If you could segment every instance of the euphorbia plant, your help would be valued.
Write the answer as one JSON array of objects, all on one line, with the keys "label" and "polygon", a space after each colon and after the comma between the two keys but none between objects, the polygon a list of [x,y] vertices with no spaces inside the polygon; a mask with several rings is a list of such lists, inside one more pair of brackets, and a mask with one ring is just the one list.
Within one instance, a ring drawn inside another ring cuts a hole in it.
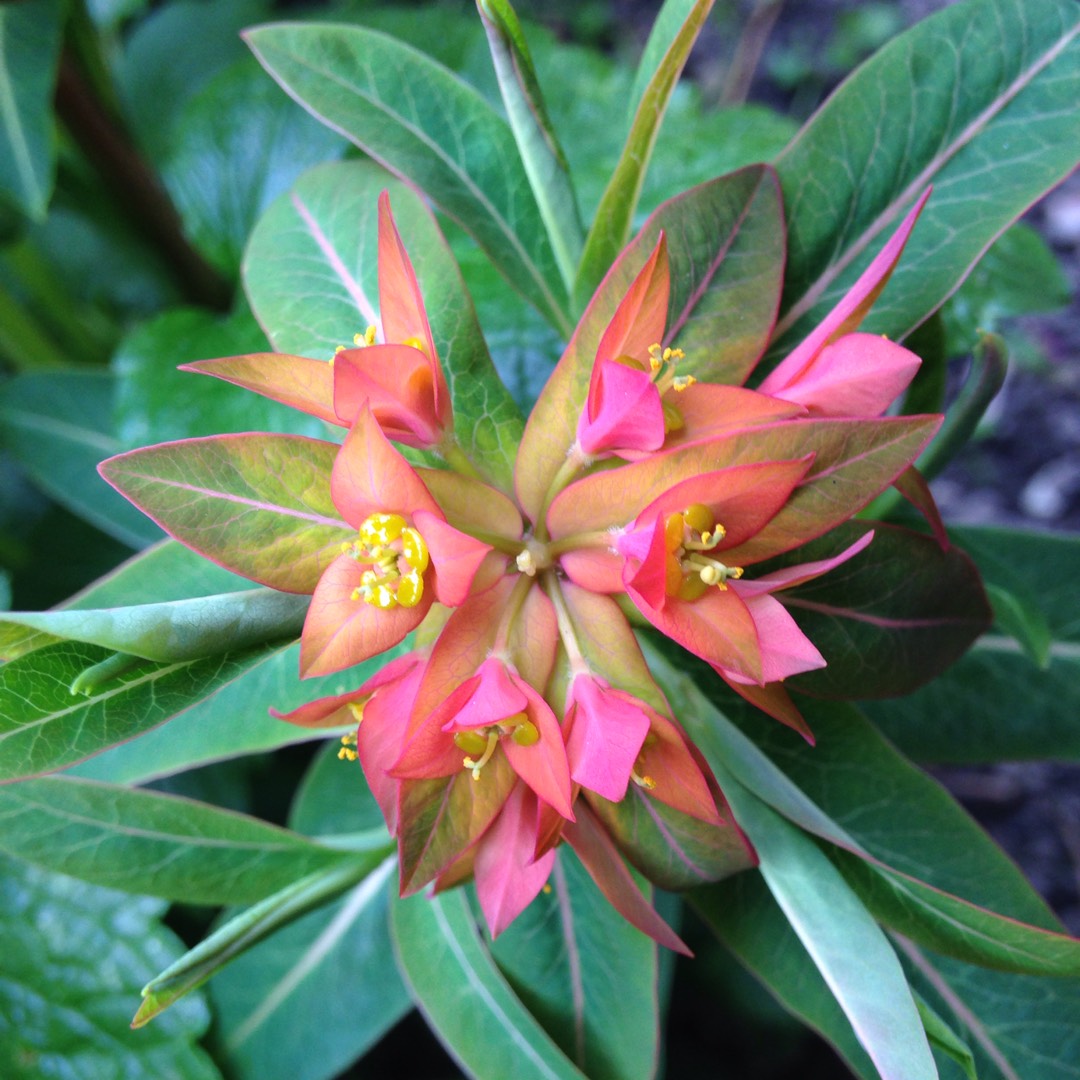
[{"label": "euphorbia plant", "polygon": [[[504,1047],[528,1046],[524,1075],[646,1076],[655,1071],[658,945],[688,953],[670,897],[655,904],[654,886],[686,895],[700,918],[863,1076],[917,1080],[938,1075],[934,1057],[1002,1063],[930,952],[1015,973],[1080,974],[1080,948],[1026,899],[997,916],[951,878],[946,859],[866,827],[845,767],[906,791],[893,813],[966,837],[984,866],[998,866],[957,808],[874,734],[850,700],[906,692],[945,672],[989,626],[992,615],[974,564],[949,541],[918,462],[941,465],[930,443],[944,420],[906,336],[945,300],[985,244],[1073,163],[1060,138],[1038,145],[1039,178],[986,180],[961,153],[995,145],[1001,114],[1024,107],[1050,126],[1075,28],[1018,58],[1026,71],[941,121],[943,149],[913,151],[888,135],[866,147],[865,188],[821,188],[855,160],[856,108],[910,94],[886,52],[853,78],[772,164],[748,165],[669,196],[630,235],[635,205],[665,106],[711,3],[666,3],[645,55],[625,148],[587,234],[520,23],[505,0],[478,2],[509,123],[443,68],[362,27],[309,24],[258,27],[246,37],[264,66],[304,107],[385,164],[343,163],[311,171],[265,215],[250,243],[244,273],[250,302],[274,348],[184,364],[288,407],[276,414],[293,431],[313,417],[324,434],[204,434],[123,452],[100,465],[102,476],[181,544],[226,570],[233,592],[11,617],[4,627],[10,695],[43,671],[78,695],[87,728],[43,747],[32,732],[61,713],[16,714],[3,813],[15,821],[4,850],[95,883],[120,882],[103,858],[75,854],[149,819],[160,824],[131,848],[137,888],[198,903],[252,903],[145,988],[142,1025],[276,928],[343,896],[359,912],[396,872],[391,921],[364,930],[393,946],[413,998],[462,1065],[476,1076],[505,1075]],[[213,692],[273,656],[288,687],[262,693],[276,745],[328,733],[335,743],[334,799],[377,804],[383,825],[315,829],[317,842],[220,810],[122,786],[121,777],[30,779],[118,743],[206,698],[220,747],[187,751],[179,767],[243,753],[245,723],[214,710]],[[436,218],[414,188],[460,226],[567,343],[525,419],[496,372],[470,296]],[[1018,7],[972,0],[902,42],[913,55],[940,39],[958,43],[983,8],[1032,28]],[[972,225],[947,194],[977,182],[991,185],[992,220]],[[381,78],[406,63],[422,90],[405,117]],[[245,843],[279,850],[244,892],[234,851]],[[760,953],[761,934],[776,933],[777,904],[787,918],[791,969]],[[917,510],[900,525],[867,518],[894,486]],[[40,844],[43,822],[61,814],[79,823],[77,846]],[[162,557],[194,565],[169,542],[118,573],[139,583]],[[567,992],[545,990],[543,970],[552,933]],[[612,1030],[597,1022],[626,983],[632,1005]],[[199,852],[205,836],[223,841],[225,878]],[[581,972],[584,950],[612,979],[601,989]],[[312,265],[332,283],[311,297],[300,280]],[[835,766],[837,791],[801,772]],[[798,1004],[799,985],[813,986],[820,1012]],[[1064,22],[1067,7],[1047,1],[1040,17]],[[446,132],[470,134],[447,151]]]}]

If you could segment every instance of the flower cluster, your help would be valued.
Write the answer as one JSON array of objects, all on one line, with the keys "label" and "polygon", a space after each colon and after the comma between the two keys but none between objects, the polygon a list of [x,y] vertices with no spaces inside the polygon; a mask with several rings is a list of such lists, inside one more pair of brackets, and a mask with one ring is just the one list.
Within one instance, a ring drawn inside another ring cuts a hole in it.
[{"label": "flower cluster", "polygon": [[[606,896],[635,925],[674,949],[684,946],[643,899],[624,858],[666,886],[678,887],[753,864],[754,858],[707,767],[681,730],[639,647],[632,622],[650,625],[708,664],[740,696],[810,737],[783,681],[826,664],[784,606],[784,591],[828,572],[871,543],[871,531],[833,558],[758,569],[846,520],[908,468],[935,426],[853,477],[837,465],[840,448],[861,437],[888,443],[886,411],[916,373],[918,358],[894,342],[855,331],[898,259],[922,202],[831,314],[754,389],[708,383],[679,372],[686,359],[667,328],[671,282],[666,240],[661,233],[601,333],[590,364],[569,452],[545,453],[545,395],[525,428],[511,485],[501,488],[470,459],[455,438],[452,400],[414,270],[383,194],[379,208],[380,328],[371,327],[328,361],[280,355],[192,364],[348,429],[329,479],[333,505],[350,531],[318,578],[302,635],[301,672],[311,675],[339,672],[413,637],[410,649],[353,691],[313,702],[283,717],[310,727],[358,723],[341,755],[358,761],[399,845],[402,893],[474,880],[491,933],[500,933],[546,885],[559,843],[569,843]],[[655,868],[636,840],[644,821],[696,835],[703,856],[683,872]],[[438,467],[411,463],[393,443],[424,452]],[[566,356],[549,386],[566,384]]]}]

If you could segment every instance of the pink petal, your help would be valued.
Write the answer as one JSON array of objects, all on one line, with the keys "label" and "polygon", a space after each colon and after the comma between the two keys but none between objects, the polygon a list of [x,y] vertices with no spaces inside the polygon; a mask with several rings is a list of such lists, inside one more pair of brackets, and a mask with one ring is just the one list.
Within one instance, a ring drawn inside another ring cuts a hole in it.
[{"label": "pink petal", "polygon": [[440,442],[442,429],[435,405],[435,390],[430,361],[419,349],[400,344],[387,344],[342,350],[334,358],[334,409],[340,423],[351,424],[365,401],[388,439],[416,447],[430,447]]},{"label": "pink petal", "polygon": [[809,364],[828,343],[856,329],[886,284],[901,255],[908,238],[922,209],[930,195],[929,187],[918,199],[897,230],[851,288],[819,325],[788,357],[769,374],[759,387],[760,392],[772,394],[797,380]]},{"label": "pink petal", "polygon": [[479,567],[493,548],[447,524],[441,514],[420,510],[413,513],[413,522],[427,544],[433,569],[435,595],[441,604],[453,607],[460,605],[468,596]]},{"label": "pink petal", "polygon": [[597,593],[615,594],[623,591],[622,574],[623,558],[610,550],[595,548],[584,548],[563,553],[559,558],[559,565],[570,580],[581,587]]},{"label": "pink petal", "polygon": [[598,362],[594,370],[595,393],[590,393],[589,408],[583,411],[579,420],[577,435],[582,451],[591,456],[624,449],[646,452],[658,450],[664,443],[665,429],[663,408],[660,395],[648,372],[612,361]]},{"label": "pink petal", "polygon": [[780,602],[768,594],[749,598],[746,602],[757,629],[761,649],[762,669],[762,682],[768,683],[781,681],[788,677],[825,667],[826,663],[818,650],[799,628],[796,622]]},{"label": "pink petal", "polygon": [[503,736],[500,743],[514,771],[541,799],[569,820],[573,821],[570,774],[561,729],[557,720],[542,696],[531,686],[514,676],[514,683],[528,698],[527,719],[537,727],[541,738],[532,746],[521,746],[514,742],[511,736]]},{"label": "pink petal", "polygon": [[772,392],[776,397],[803,405],[811,415],[873,417],[881,415],[910,383],[921,363],[920,358],[905,348],[877,335],[853,332],[824,347],[798,377]]},{"label": "pink petal", "polygon": [[627,562],[623,577],[624,585],[627,591],[642,598],[647,605],[659,611],[667,605],[669,598],[667,592],[668,552],[666,542],[666,533],[663,516],[656,516],[651,525],[623,535],[619,540],[619,552],[625,554],[641,549],[643,539],[648,538],[648,549],[638,565],[634,568],[631,555]]},{"label": "pink petal", "polygon": [[611,801],[618,802],[625,796],[633,767],[650,728],[650,715],[641,702],[589,675],[578,675],[571,685],[570,698],[574,706],[573,721],[566,747],[571,779]]},{"label": "pink petal", "polygon": [[353,601],[352,592],[361,584],[361,575],[367,567],[348,555],[340,555],[326,568],[316,587],[301,636],[301,673],[305,677],[332,673],[366,660],[397,644],[422,621],[431,605],[431,595],[427,593],[416,607],[397,607],[383,611],[359,599]]},{"label": "pink petal", "polygon": [[763,683],[761,650],[755,622],[746,604],[733,590],[729,584],[728,590],[711,587],[699,598],[693,601],[670,600],[663,609],[653,608],[629,585],[627,591],[634,603],[650,622],[669,637],[707,662],[737,673],[740,677],[759,684]]},{"label": "pink petal", "polygon": [[386,438],[367,406],[362,406],[335,460],[331,478],[331,492],[335,505],[349,524],[357,529],[369,515],[378,512],[391,512],[409,516],[422,509],[438,514],[438,507],[417,474]]},{"label": "pink petal", "polygon": [[817,578],[845,562],[866,548],[873,539],[874,529],[868,529],[866,533],[841,552],[831,558],[798,564],[752,579],[743,579],[732,584],[738,594],[745,599],[765,593],[770,593],[795,586]]},{"label": "pink petal", "polygon": [[493,938],[502,933],[539,893],[548,879],[555,857],[553,849],[538,859],[533,858],[537,835],[538,805],[536,797],[525,785],[519,783],[515,786],[494,823],[479,841],[475,856],[474,868],[478,900]]},{"label": "pink petal", "polygon": [[442,727],[443,731],[451,732],[492,725],[526,710],[528,699],[508,672],[502,661],[492,657],[482,663],[476,674],[476,683],[467,699],[449,716]]}]

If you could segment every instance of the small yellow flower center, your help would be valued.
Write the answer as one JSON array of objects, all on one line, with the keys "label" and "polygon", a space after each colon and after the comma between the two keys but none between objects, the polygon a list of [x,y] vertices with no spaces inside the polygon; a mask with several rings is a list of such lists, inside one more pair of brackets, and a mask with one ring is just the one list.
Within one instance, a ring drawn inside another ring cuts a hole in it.
[{"label": "small yellow flower center", "polygon": [[740,567],[730,567],[707,554],[723,540],[725,533],[723,526],[717,524],[711,510],[702,504],[693,504],[683,511],[670,514],[665,518],[666,576],[665,590],[667,595],[688,601],[698,599],[711,585],[726,590],[726,580],[740,578],[744,570]]},{"label": "small yellow flower center", "polygon": [[355,733],[351,733],[341,737],[341,747],[338,752],[337,756],[339,760],[348,761],[356,761],[358,756],[357,752],[355,748],[357,744],[357,737]]},{"label": "small yellow flower center", "polygon": [[403,515],[389,513],[377,513],[369,516],[360,526],[357,540],[342,545],[342,551],[358,561],[371,564],[361,575],[361,584],[352,592],[352,599],[361,600],[382,610],[388,610],[398,606],[413,607],[420,603],[424,592],[424,574],[430,562],[427,544],[416,529],[408,525]]},{"label": "small yellow flower center", "polygon": [[519,746],[533,746],[541,739],[539,731],[523,712],[506,718],[495,724],[456,732],[453,737],[454,744],[467,755],[463,760],[463,768],[471,771],[474,780],[478,780],[482,769],[490,760],[496,749],[500,738],[507,735]]}]

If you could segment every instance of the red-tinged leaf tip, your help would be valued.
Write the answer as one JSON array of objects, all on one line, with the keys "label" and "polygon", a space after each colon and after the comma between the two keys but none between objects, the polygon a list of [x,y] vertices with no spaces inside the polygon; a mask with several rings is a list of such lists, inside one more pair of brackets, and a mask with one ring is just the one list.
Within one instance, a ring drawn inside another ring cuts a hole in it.
[{"label": "red-tinged leaf tip", "polygon": [[915,466],[911,466],[898,476],[893,485],[902,496],[920,512],[929,525],[936,540],[943,551],[948,551],[951,545],[945,525],[927,480]]},{"label": "red-tinged leaf tip", "polygon": [[178,370],[206,374],[257,393],[335,425],[341,424],[334,407],[334,365],[323,360],[277,353],[260,353],[205,360],[179,365]]},{"label": "red-tinged leaf tip", "polygon": [[641,892],[610,837],[589,808],[579,800],[577,822],[564,825],[563,834],[602,893],[627,921],[656,942],[678,953],[691,957],[693,953],[657,913]]},{"label": "red-tinged leaf tip", "polygon": [[407,517],[421,509],[440,515],[437,505],[415,471],[390,443],[367,407],[362,407],[334,462],[331,479],[331,490],[334,504],[349,524],[358,529],[369,516],[375,513],[397,513]]},{"label": "red-tinged leaf tip", "polygon": [[751,704],[776,720],[800,734],[811,747],[817,743],[815,738],[785,687],[778,683],[772,683],[765,686],[737,682],[729,678],[721,668],[713,667],[717,672],[733,690]]},{"label": "red-tinged leaf tip", "polygon": [[636,276],[600,339],[596,354],[597,365],[624,355],[646,361],[649,347],[662,341],[667,321],[670,291],[670,273],[665,234],[661,230],[656,244],[641,270]]}]

